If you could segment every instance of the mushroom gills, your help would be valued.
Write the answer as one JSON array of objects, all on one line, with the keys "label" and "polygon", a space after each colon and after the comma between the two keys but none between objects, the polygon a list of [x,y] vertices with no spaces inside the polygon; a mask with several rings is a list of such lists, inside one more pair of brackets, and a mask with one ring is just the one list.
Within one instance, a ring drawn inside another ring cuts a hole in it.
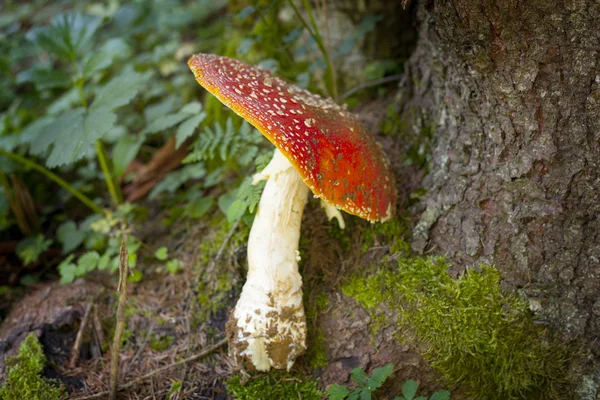
[{"label": "mushroom gills", "polygon": [[276,150],[272,160],[258,178],[267,180],[249,236],[248,249],[248,275],[239,300],[230,317],[227,328],[230,348],[236,358],[249,360],[256,370],[265,371],[273,367],[279,369],[290,369],[296,357],[304,353],[306,346],[306,324],[302,296],[302,279],[298,270],[299,253],[298,248],[301,220],[309,189],[286,157]]}]

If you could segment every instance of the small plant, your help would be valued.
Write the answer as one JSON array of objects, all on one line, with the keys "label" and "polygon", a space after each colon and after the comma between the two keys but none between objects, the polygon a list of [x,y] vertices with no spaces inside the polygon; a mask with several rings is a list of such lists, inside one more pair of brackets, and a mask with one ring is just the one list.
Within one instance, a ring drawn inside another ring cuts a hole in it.
[{"label": "small plant", "polygon": [[[362,368],[353,368],[351,375],[352,379],[357,383],[358,387],[351,391],[346,386],[333,384],[327,389],[328,400],[367,400],[375,398],[374,393],[386,380],[391,374],[393,370],[393,364],[389,363],[383,367],[374,369],[370,378]],[[402,387],[402,396],[395,397],[394,400],[429,400],[423,396],[415,397],[418,387],[418,382],[414,380],[407,380]],[[428,399],[430,400],[450,400],[450,392],[443,390],[435,393]]]},{"label": "small plant", "polygon": [[[394,398],[394,400],[429,400],[424,396],[415,397],[419,384],[416,380],[407,380],[402,386],[402,392],[403,396],[399,396]],[[449,400],[451,395],[449,391],[445,390],[441,390],[434,393],[429,399],[430,400]]]}]

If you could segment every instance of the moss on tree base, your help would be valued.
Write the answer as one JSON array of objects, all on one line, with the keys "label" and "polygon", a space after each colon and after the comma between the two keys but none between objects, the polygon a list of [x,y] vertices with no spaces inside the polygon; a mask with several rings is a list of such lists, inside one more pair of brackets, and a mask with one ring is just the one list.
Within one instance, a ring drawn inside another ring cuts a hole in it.
[{"label": "moss on tree base", "polygon": [[426,349],[424,354],[434,368],[441,372],[450,384],[462,384],[467,386],[477,399],[562,399],[571,387],[570,374],[579,352],[555,338],[544,326],[536,324],[526,302],[515,293],[507,294],[501,291],[498,271],[492,267],[481,267],[481,271],[469,271],[455,280],[447,273],[449,266],[442,258],[401,258],[397,268],[381,268],[374,274],[365,278],[355,275],[343,288],[344,295],[357,299],[372,315],[376,326],[385,317],[382,311],[383,304],[395,313],[400,331],[412,334]]}]

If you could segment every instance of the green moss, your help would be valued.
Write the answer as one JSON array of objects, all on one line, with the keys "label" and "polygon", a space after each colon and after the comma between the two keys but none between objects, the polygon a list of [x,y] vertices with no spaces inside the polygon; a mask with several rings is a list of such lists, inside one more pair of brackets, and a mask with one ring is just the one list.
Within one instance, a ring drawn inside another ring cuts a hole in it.
[{"label": "green moss", "polygon": [[316,296],[314,301],[307,304],[306,310],[307,326],[308,330],[307,335],[307,349],[304,357],[310,368],[315,369],[327,366],[328,362],[324,336],[322,330],[317,326],[316,321],[318,314],[322,311],[326,309],[329,303],[329,299],[326,293],[321,293]]},{"label": "green moss", "polygon": [[7,360],[7,365],[9,365],[7,382],[0,390],[0,400],[12,400],[16,399],[39,400],[55,400],[63,397],[63,392],[60,388],[56,387],[56,382],[42,377],[40,375],[46,364],[46,359],[41,346],[37,338],[33,335],[30,335],[21,343],[18,355]]},{"label": "green moss", "polygon": [[410,244],[408,243],[409,233],[408,222],[403,216],[399,216],[384,223],[377,223],[372,225],[372,234],[367,234],[362,244],[361,250],[364,253],[374,246],[384,244],[390,244],[390,254],[401,252],[404,254],[409,254],[411,250]]},{"label": "green moss", "polygon": [[175,338],[171,335],[153,335],[150,339],[149,344],[150,348],[156,351],[161,352],[165,350],[170,346],[174,339]]},{"label": "green moss", "polygon": [[[227,257],[225,253],[221,256],[221,263],[217,263],[214,268],[209,268],[212,260],[215,257],[232,227],[224,218],[220,217],[212,219],[211,223],[215,228],[214,234],[200,244],[200,250],[198,270],[199,278],[197,289],[197,299],[199,307],[198,322],[202,323],[220,309],[226,306],[230,299],[229,295],[236,281],[237,271],[232,268],[228,268],[222,261]],[[235,249],[241,246],[245,246],[248,240],[249,228],[242,223],[237,227],[236,231],[230,239],[227,248],[230,249]]]},{"label": "green moss", "polygon": [[234,400],[291,400],[295,399],[310,400],[321,400],[324,395],[317,387],[317,381],[308,376],[299,376],[286,373],[271,372],[266,374],[257,374],[251,377],[247,382],[243,383],[241,376],[237,375],[227,380],[226,384],[228,393],[233,395]]},{"label": "green moss", "polygon": [[401,328],[410,330],[426,349],[425,355],[434,367],[444,375],[450,384],[466,384],[478,399],[559,399],[569,387],[569,374],[573,350],[558,341],[543,327],[535,323],[526,303],[515,294],[505,294],[500,289],[498,271],[491,267],[482,267],[481,272],[469,271],[455,280],[447,273],[449,265],[441,258],[406,258],[400,260],[398,268],[393,270],[381,269],[373,275],[366,278],[355,276],[343,288],[344,294],[355,298],[378,319],[384,317],[379,311],[384,303],[398,314],[398,322]]}]

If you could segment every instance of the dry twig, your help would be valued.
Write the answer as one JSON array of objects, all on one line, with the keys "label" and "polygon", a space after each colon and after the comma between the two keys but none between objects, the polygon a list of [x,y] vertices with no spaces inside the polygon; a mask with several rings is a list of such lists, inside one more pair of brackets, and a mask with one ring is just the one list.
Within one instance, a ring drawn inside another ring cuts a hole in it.
[{"label": "dry twig", "polygon": [[81,347],[84,334],[88,324],[91,309],[93,305],[90,301],[86,306],[84,313],[76,338],[74,345],[71,351],[70,364],[71,368],[75,368],[79,361]]},{"label": "dry twig", "polygon": [[111,400],[115,400],[117,395],[118,387],[119,364],[120,356],[121,339],[125,323],[125,313],[127,290],[127,281],[129,268],[128,257],[128,252],[126,246],[127,239],[126,234],[123,234],[121,243],[119,271],[119,284],[118,288],[119,294],[119,299],[117,313],[117,320],[111,353],[111,365],[110,372],[111,386],[109,398]]}]

